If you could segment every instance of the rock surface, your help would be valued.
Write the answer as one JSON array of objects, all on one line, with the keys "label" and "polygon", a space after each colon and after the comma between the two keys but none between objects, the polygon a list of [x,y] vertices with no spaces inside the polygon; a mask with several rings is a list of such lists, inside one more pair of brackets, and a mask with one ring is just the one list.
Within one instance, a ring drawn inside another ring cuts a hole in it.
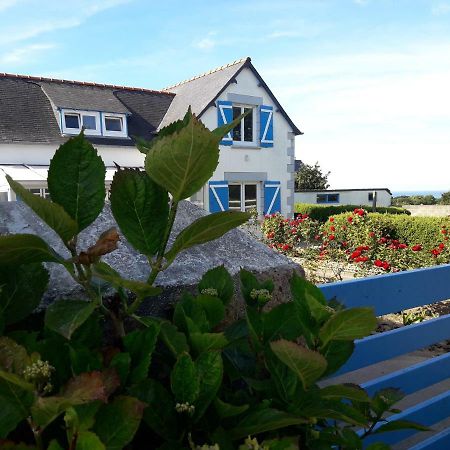
[{"label": "rock surface", "polygon": [[[159,274],[155,284],[163,287],[164,291],[160,296],[149,299],[143,302],[141,313],[156,315],[164,314],[177,299],[184,290],[195,291],[195,286],[207,270],[223,264],[235,278],[237,287],[237,275],[240,268],[245,268],[261,278],[272,278],[276,285],[273,302],[286,301],[289,297],[289,280],[294,269],[303,274],[299,266],[282,255],[273,251],[240,229],[236,229],[229,232],[220,239],[192,248],[178,255],[174,263],[165,271]],[[48,242],[58,253],[68,258],[69,254],[57,235],[24,204],[19,202],[0,202],[0,234],[30,233],[38,235]],[[145,281],[149,273],[149,266],[145,256],[138,254],[122,235],[118,250],[105,256],[104,260],[119,272],[125,278]],[[51,275],[49,287],[40,306],[44,307],[56,299],[84,297],[83,289],[73,280],[63,267],[57,264],[47,263]],[[80,234],[78,242],[78,250],[84,250],[95,243],[99,235],[110,227],[117,225],[107,204],[96,221]],[[169,246],[177,234],[193,221],[208,213],[189,202],[181,202]]]}]

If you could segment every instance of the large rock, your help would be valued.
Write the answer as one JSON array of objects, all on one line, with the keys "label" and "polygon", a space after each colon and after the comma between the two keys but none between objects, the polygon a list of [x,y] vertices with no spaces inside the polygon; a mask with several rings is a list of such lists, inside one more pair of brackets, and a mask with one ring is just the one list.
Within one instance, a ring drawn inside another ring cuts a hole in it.
[{"label": "large rock", "polygon": [[[164,287],[164,292],[160,296],[146,300],[142,307],[141,313],[159,315],[163,314],[176,300],[184,290],[195,291],[195,286],[207,270],[223,264],[237,280],[238,271],[242,267],[251,271],[261,278],[272,278],[275,283],[274,302],[286,300],[289,296],[289,280],[293,270],[302,271],[298,266],[285,257],[273,251],[240,229],[236,229],[229,232],[220,239],[195,247],[181,253],[167,270],[159,274],[155,284]],[[57,252],[68,258],[69,254],[57,235],[24,204],[19,202],[0,202],[0,233],[29,233],[38,235],[48,242]],[[135,251],[123,236],[117,250],[105,256],[104,260],[113,267],[125,278],[145,281],[150,273],[146,257]],[[64,298],[84,298],[84,291],[60,265],[49,263],[47,266],[51,275],[49,287],[40,306],[44,307],[54,300]],[[109,207],[105,206],[104,210],[94,223],[80,234],[78,244],[79,249],[85,249],[94,244],[101,233],[110,227],[117,226]],[[181,202],[169,245],[180,231],[196,219],[208,213],[189,202]]]}]

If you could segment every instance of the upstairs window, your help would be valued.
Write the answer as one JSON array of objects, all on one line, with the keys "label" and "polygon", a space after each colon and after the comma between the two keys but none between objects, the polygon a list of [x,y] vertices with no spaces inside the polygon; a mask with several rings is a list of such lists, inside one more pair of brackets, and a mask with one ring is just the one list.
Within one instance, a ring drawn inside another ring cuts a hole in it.
[{"label": "upstairs window", "polygon": [[64,110],[61,112],[62,116],[61,124],[62,122],[62,132],[65,134],[79,134],[83,126],[84,127],[86,135],[92,135],[97,136],[101,135],[100,124],[100,113],[98,112],[83,111],[69,110]]},{"label": "upstairs window", "polygon": [[233,110],[233,120],[240,116],[248,111],[250,111],[246,117],[232,130],[232,137],[234,143],[248,144],[255,144],[255,129],[253,107],[247,106],[238,106],[233,105],[232,112]]},{"label": "upstairs window", "polygon": [[128,138],[126,115],[124,114],[119,114],[90,111],[66,110],[61,110],[61,130],[63,134],[75,135],[80,133],[82,128],[87,136],[94,136],[117,137]]}]

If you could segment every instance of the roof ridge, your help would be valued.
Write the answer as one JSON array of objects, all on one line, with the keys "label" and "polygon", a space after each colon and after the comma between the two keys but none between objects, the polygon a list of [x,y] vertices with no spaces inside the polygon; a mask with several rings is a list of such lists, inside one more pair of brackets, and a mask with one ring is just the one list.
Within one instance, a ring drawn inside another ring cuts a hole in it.
[{"label": "roof ridge", "polygon": [[175,95],[174,93],[168,92],[164,90],[156,90],[144,88],[99,83],[82,81],[61,79],[28,75],[15,74],[3,72],[0,72],[0,78],[7,78],[20,79],[38,82],[40,81],[60,83],[61,84],[68,83],[80,86],[92,87],[107,88],[124,90],[129,91],[140,92],[155,93],[167,95]]},{"label": "roof ridge", "polygon": [[180,82],[162,89],[163,92],[167,92],[168,90],[179,86],[214,73],[225,69],[237,64],[251,61],[251,57],[245,57],[240,59],[208,71],[192,77],[192,78],[184,80]]}]

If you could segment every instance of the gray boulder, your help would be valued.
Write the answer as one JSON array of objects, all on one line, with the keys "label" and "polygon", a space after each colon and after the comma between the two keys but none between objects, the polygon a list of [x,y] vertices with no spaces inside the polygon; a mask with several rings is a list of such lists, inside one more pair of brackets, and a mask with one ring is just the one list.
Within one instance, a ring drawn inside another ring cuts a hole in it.
[{"label": "gray boulder", "polygon": [[[223,264],[235,278],[237,288],[239,268],[243,267],[263,279],[272,278],[276,285],[273,302],[285,301],[290,298],[288,281],[294,269],[303,275],[302,269],[286,257],[273,251],[241,229],[236,229],[229,232],[220,239],[195,247],[181,253],[167,270],[159,274],[155,284],[165,289],[161,295],[144,301],[140,313],[151,315],[164,315],[184,290],[195,292],[196,285],[206,271]],[[57,252],[68,258],[69,254],[57,235],[24,204],[19,202],[0,202],[0,234],[28,233],[38,235],[48,242]],[[150,270],[145,256],[138,254],[122,235],[118,250],[105,256],[104,260],[119,272],[124,278],[146,281]],[[70,276],[63,267],[57,264],[47,263],[50,274],[50,284],[40,307],[44,307],[56,299],[69,298],[85,298],[84,291]],[[107,204],[103,211],[94,223],[80,234],[78,244],[79,250],[84,250],[95,243],[99,235],[107,229],[117,225]],[[189,202],[182,202],[179,208],[173,231],[169,242],[169,246],[177,234],[193,221],[208,213]],[[231,315],[239,315],[239,298]]]}]

